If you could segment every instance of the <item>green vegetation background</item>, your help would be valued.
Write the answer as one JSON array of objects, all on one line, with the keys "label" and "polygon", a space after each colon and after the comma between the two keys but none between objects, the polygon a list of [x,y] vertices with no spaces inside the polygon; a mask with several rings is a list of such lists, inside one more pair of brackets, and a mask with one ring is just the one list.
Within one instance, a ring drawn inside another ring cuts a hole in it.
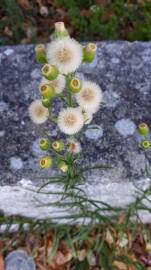
[{"label": "green vegetation background", "polygon": [[132,1],[116,0],[112,1],[108,0],[0,0],[0,45],[13,44],[19,44],[47,42],[50,38],[50,34],[53,29],[53,25],[55,21],[64,21],[70,33],[81,41],[88,40],[115,40],[122,39],[132,41],[138,40],[145,41],[149,41],[151,38],[151,0],[142,0]]}]

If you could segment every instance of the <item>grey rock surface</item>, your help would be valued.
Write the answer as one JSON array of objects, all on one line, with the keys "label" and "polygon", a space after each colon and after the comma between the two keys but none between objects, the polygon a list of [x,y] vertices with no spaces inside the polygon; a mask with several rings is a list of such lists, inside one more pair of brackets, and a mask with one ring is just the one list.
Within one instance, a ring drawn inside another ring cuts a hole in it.
[{"label": "grey rock surface", "polygon": [[[53,203],[57,202],[61,202],[61,195],[51,194],[47,194],[50,192],[56,192],[56,190],[59,192],[63,191],[61,184],[51,184],[42,190],[42,193],[37,193],[37,188],[28,180],[24,179],[20,185],[16,186],[2,186],[0,190],[0,207],[8,216],[13,215],[18,215],[32,218],[37,219],[52,219],[54,222],[67,223],[67,219],[63,218],[68,215],[68,222],[74,222],[78,223],[80,222],[79,218],[73,221],[73,218],[69,219],[69,217],[77,213],[79,209],[64,207],[54,206]],[[114,207],[126,207],[132,202],[141,194],[140,189],[144,190],[148,188],[151,184],[151,180],[148,178],[141,180],[137,181],[137,184],[132,182],[106,182],[109,180],[107,178],[103,178],[101,183],[100,178],[100,173],[93,175],[89,176],[89,180],[82,188],[90,199],[92,199],[104,202]],[[139,216],[143,222],[151,222],[151,214],[148,213],[148,211],[138,211]],[[144,198],[144,204],[150,207],[150,201],[146,201]],[[151,200],[151,195],[148,199]],[[108,214],[105,211],[104,214]]]},{"label": "grey rock surface", "polygon": [[[112,165],[112,169],[102,171],[98,171],[94,174],[89,174],[87,184],[89,189],[93,188],[93,192],[97,192],[98,198],[102,195],[96,191],[95,186],[101,191],[101,187],[107,193],[105,198],[109,202],[112,198],[117,202],[123,201],[122,193],[118,193],[120,186],[122,191],[122,185],[125,184],[129,187],[136,181],[146,181],[145,166],[150,167],[151,161],[151,149],[145,152],[139,148],[140,139],[136,130],[137,125],[141,122],[146,122],[151,128],[151,42],[136,42],[118,41],[116,42],[99,42],[97,57],[94,63],[88,65],[84,64],[78,71],[78,76],[88,78],[98,83],[101,87],[104,93],[104,104],[91,123],[89,127],[97,125],[98,129],[83,131],[83,135],[80,138],[84,153],[84,164],[92,164],[99,163]],[[21,203],[22,211],[12,206],[7,199],[10,195],[11,190],[18,189],[18,195],[21,201],[22,189],[30,183],[38,186],[41,182],[40,175],[44,173],[39,170],[38,160],[42,153],[41,152],[38,145],[39,138],[48,131],[50,137],[54,139],[65,138],[53,124],[45,124],[40,126],[36,126],[30,121],[27,110],[30,103],[35,99],[39,97],[38,88],[41,77],[40,71],[41,65],[36,63],[34,56],[34,45],[21,45],[19,46],[4,46],[0,47],[0,131],[0,183],[1,187],[0,198],[0,208],[10,214],[15,213],[25,214],[29,215],[26,210],[28,202],[31,203],[31,194]],[[56,103],[54,111],[57,115],[60,109],[60,104]],[[114,196],[106,191],[113,188],[114,184]],[[131,194],[129,198],[134,199],[134,193],[130,187]],[[55,170],[48,170],[47,175],[52,175]],[[10,200],[16,197],[13,191]],[[37,211],[35,215],[37,217]]]},{"label": "grey rock surface", "polygon": [[5,270],[36,270],[36,268],[34,260],[33,261],[32,257],[28,256],[26,252],[22,250],[17,250],[8,254],[5,259]]}]

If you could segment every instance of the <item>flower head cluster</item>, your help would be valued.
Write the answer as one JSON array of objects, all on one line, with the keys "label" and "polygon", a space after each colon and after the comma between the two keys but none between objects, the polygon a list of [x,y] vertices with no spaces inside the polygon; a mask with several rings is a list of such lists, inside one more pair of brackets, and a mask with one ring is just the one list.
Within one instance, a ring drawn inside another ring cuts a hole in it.
[{"label": "flower head cluster", "polygon": [[82,88],[81,90],[76,96],[77,103],[82,107],[85,112],[92,113],[92,114],[98,111],[99,108],[102,100],[102,91],[100,87],[95,83],[90,81],[84,81],[82,84]]},{"label": "flower head cluster", "polygon": [[78,108],[72,108],[68,107],[70,108],[64,109],[59,113],[58,120],[58,125],[61,131],[66,134],[71,135],[72,135],[80,131],[84,124],[84,119],[82,114]]},{"label": "flower head cluster", "polygon": [[[56,165],[63,172],[67,172],[68,168],[68,155],[77,154],[81,152],[81,145],[74,136],[78,134],[85,124],[89,124],[93,118],[93,114],[99,110],[103,96],[100,86],[94,82],[87,80],[83,81],[76,76],[76,71],[84,61],[86,63],[90,63],[95,59],[97,47],[95,43],[90,43],[85,47],[84,47],[74,39],[70,37],[68,32],[63,22],[57,22],[55,25],[55,30],[52,36],[52,40],[46,49],[45,46],[41,44],[36,47],[36,58],[43,66],[41,70],[43,76],[40,83],[39,90],[41,97],[41,99],[34,101],[29,107],[29,115],[32,121],[36,124],[41,124],[49,119],[53,122],[58,125],[59,130],[64,134],[69,135],[69,139],[65,142],[59,140],[51,142],[50,138],[42,138],[40,141],[40,147],[43,151],[47,151],[47,155],[40,160],[40,168],[49,168],[54,163],[52,157],[48,155],[48,151],[52,151],[53,154],[59,152],[60,160],[57,159]],[[56,115],[52,115],[52,101],[57,98],[62,100],[65,104],[64,108],[59,111]]]},{"label": "flower head cluster", "polygon": [[41,100],[36,100],[32,102],[29,107],[29,115],[32,121],[36,124],[41,124],[43,123],[48,119],[49,113],[48,109],[43,106]]},{"label": "flower head cluster", "polygon": [[47,84],[54,88],[56,94],[58,94],[62,93],[62,92],[65,88],[66,82],[65,77],[63,75],[59,74],[57,78],[54,80],[50,81],[43,77],[41,81],[41,84]]},{"label": "flower head cluster", "polygon": [[68,150],[70,153],[77,154],[81,152],[81,146],[80,142],[76,141],[78,140],[73,139],[69,139],[68,142]]},{"label": "flower head cluster", "polygon": [[149,140],[150,134],[150,130],[147,124],[145,123],[140,123],[138,127],[138,131],[139,135],[141,135],[142,138],[141,139],[140,147],[144,150],[147,150],[151,148],[151,141]]},{"label": "flower head cluster", "polygon": [[83,55],[82,52],[82,46],[75,40],[71,38],[67,37],[65,38],[63,38],[55,40],[50,43],[48,47],[48,52],[47,54],[48,58],[48,62],[56,66],[61,74],[65,74],[66,75],[77,70],[82,62]]}]

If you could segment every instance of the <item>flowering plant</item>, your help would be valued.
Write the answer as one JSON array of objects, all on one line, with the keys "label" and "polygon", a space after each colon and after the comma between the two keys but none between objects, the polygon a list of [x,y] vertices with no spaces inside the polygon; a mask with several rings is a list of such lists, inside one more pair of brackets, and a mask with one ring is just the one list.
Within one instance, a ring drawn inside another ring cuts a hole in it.
[{"label": "flowering plant", "polygon": [[[83,178],[82,174],[82,170],[78,168],[78,161],[81,155],[80,153],[82,150],[81,145],[77,138],[79,133],[83,127],[91,122],[94,114],[99,110],[103,95],[101,88],[94,82],[87,80],[82,80],[77,77],[76,72],[82,63],[90,63],[95,59],[97,47],[95,43],[90,43],[85,47],[84,47],[74,39],[70,37],[68,32],[65,27],[63,22],[57,22],[55,25],[55,30],[52,36],[52,40],[46,49],[42,44],[37,45],[35,49],[36,54],[36,58],[39,63],[44,64],[41,71],[43,76],[39,87],[41,98],[32,102],[29,107],[29,114],[32,121],[36,124],[42,124],[48,120],[49,120],[58,125],[61,132],[67,135],[67,141],[59,140],[52,141],[48,138],[41,138],[40,143],[40,148],[47,153],[40,160],[40,167],[43,169],[47,169],[53,166],[57,166],[66,176],[66,186],[71,187],[81,179]],[[52,115],[52,102],[56,99],[64,100],[65,108],[61,109],[57,116]]]}]

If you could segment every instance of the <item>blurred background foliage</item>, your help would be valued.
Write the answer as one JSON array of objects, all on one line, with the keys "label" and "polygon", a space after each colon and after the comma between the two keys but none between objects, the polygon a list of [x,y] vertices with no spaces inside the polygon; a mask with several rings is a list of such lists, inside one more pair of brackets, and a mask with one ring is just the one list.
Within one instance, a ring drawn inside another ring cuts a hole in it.
[{"label": "blurred background foliage", "polygon": [[49,41],[51,32],[53,31],[53,24],[57,21],[64,21],[71,35],[75,37],[81,41],[86,40],[115,40],[119,39],[133,41],[137,40],[146,41],[151,40],[151,0],[126,0],[81,0],[0,0],[0,45],[13,44],[42,43]]}]

